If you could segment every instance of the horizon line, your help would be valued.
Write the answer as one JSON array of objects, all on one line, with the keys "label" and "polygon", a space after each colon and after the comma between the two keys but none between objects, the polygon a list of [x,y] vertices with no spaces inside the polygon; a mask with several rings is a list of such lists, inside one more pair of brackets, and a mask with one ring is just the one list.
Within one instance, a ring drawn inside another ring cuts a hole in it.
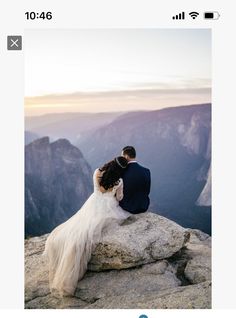
[{"label": "horizon line", "polygon": [[50,112],[41,114],[31,115],[24,115],[24,118],[29,117],[37,117],[51,115],[56,115],[75,114],[83,114],[92,115],[96,114],[113,113],[120,113],[124,114],[125,113],[144,112],[151,112],[160,111],[173,108],[188,107],[201,106],[205,107],[204,106],[212,105],[212,102],[210,101],[204,101],[206,102],[197,103],[185,104],[181,104],[169,106],[163,106],[162,108],[150,109],[136,109],[138,110],[132,109],[125,110],[105,111],[92,112],[80,111],[74,111],[54,112]]}]

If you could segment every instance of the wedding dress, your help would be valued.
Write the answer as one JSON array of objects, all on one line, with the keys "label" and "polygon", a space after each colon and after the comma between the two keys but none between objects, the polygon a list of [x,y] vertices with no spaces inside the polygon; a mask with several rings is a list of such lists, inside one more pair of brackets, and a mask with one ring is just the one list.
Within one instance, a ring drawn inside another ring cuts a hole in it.
[{"label": "wedding dress", "polygon": [[123,197],[123,182],[120,178],[118,185],[114,186],[112,190],[105,193],[101,192],[96,175],[99,169],[96,169],[93,176],[94,191],[78,212],[65,222],[58,226],[52,231],[47,239],[43,255],[47,257],[49,268],[49,283],[51,292],[59,294],[60,296],[69,295],[73,295],[77,286],[78,281],[82,279],[87,269],[87,265],[91,257],[91,253],[100,239],[104,226],[113,221],[125,219],[132,214],[124,210],[119,206],[119,202]]}]

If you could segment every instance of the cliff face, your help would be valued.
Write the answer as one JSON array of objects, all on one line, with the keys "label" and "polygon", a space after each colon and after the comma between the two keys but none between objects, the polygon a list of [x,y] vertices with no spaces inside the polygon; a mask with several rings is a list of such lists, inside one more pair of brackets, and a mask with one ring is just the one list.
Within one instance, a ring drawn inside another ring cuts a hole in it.
[{"label": "cliff face", "polygon": [[172,221],[151,212],[131,216],[119,224],[115,221],[104,228],[101,240],[95,247],[88,265],[88,270],[82,280],[78,282],[77,290],[74,297],[56,298],[50,293],[48,283],[48,272],[47,265],[41,255],[43,251],[47,235],[25,240],[25,308],[84,308],[88,309],[101,308],[113,308],[117,309],[132,308],[144,308],[148,309],[175,308],[181,309],[188,308],[211,308],[211,238],[206,234],[198,230],[184,228]]},{"label": "cliff face", "polygon": [[212,180],[211,173],[211,166],[208,171],[207,177],[206,179],[206,183],[197,201],[197,204],[200,206],[211,206],[211,178]]},{"label": "cliff face", "polygon": [[60,139],[50,144],[48,137],[35,140],[25,147],[25,223],[26,235],[40,235],[51,231],[57,225],[67,219],[79,209],[92,191],[92,172],[90,167],[84,158],[80,150],[74,146],[66,139]]}]

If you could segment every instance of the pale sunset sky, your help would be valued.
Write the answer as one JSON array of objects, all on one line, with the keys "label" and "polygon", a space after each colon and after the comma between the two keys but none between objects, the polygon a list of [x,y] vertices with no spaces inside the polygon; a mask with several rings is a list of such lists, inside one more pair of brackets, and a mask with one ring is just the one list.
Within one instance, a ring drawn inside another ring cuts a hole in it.
[{"label": "pale sunset sky", "polygon": [[53,112],[94,112],[140,110],[158,109],[166,107],[211,102],[211,29],[91,29],[65,30],[51,29],[49,30],[26,30],[24,38],[25,62],[25,115],[36,115]]}]

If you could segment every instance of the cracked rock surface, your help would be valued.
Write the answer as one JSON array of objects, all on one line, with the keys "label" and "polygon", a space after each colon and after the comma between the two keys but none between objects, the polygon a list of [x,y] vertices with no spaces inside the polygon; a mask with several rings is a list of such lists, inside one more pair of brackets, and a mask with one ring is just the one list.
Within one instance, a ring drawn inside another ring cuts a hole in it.
[{"label": "cracked rock surface", "polygon": [[57,298],[50,293],[48,283],[48,272],[47,265],[41,255],[43,251],[47,235],[31,238],[25,240],[25,308],[31,309],[42,308],[120,308],[211,308],[211,273],[211,238],[206,234],[198,230],[186,229],[167,219],[151,212],[130,216],[121,224],[113,223],[104,229],[102,238],[95,248],[88,266],[88,270],[82,280],[78,284],[74,297]]},{"label": "cracked rock surface", "polygon": [[211,282],[207,281],[206,282],[198,284],[186,286],[182,286],[173,288],[169,288],[156,293],[148,291],[148,290],[142,293],[137,292],[135,293],[125,293],[124,295],[116,296],[112,296],[107,298],[103,298],[84,308],[93,309],[100,308],[114,309],[118,308],[127,309],[191,309],[202,309],[211,308]]},{"label": "cracked rock surface", "polygon": [[150,212],[129,216],[121,225],[115,223],[103,230],[103,237],[101,241],[97,246],[90,261],[88,269],[96,271],[108,269],[119,269],[133,267],[138,265],[145,264],[170,257],[184,246],[186,239],[187,233],[184,228],[172,221],[166,218]]}]

